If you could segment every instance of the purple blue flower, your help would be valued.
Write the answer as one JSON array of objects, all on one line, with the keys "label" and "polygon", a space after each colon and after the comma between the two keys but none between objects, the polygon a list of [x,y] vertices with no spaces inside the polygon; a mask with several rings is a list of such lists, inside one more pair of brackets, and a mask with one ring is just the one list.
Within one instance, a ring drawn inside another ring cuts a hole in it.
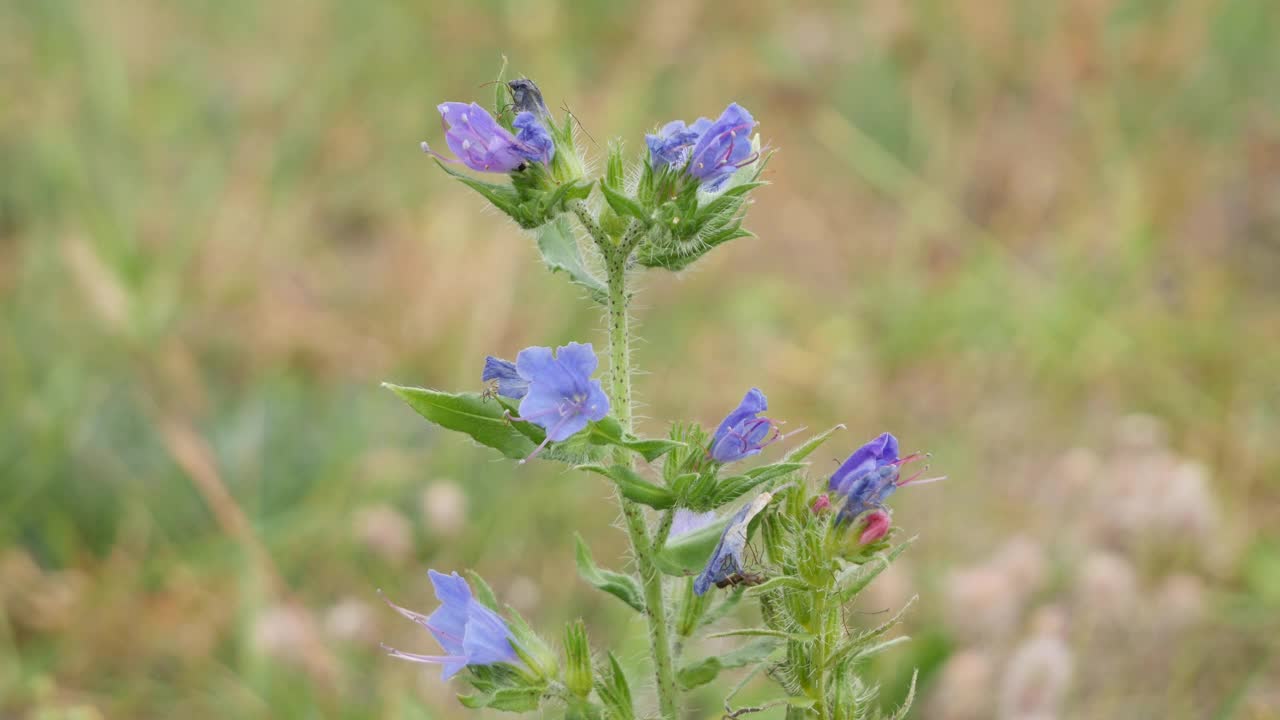
[{"label": "purple blue flower", "polygon": [[726,416],[718,428],[712,439],[709,450],[710,457],[718,463],[730,463],[757,454],[766,446],[777,440],[780,436],[777,426],[771,419],[757,416],[768,408],[765,395],[758,389],[752,387],[746,394],[738,407]]},{"label": "purple blue flower", "polygon": [[651,165],[656,170],[665,166],[674,169],[687,168],[688,173],[701,181],[705,189],[715,192],[736,170],[755,159],[750,132],[756,124],[749,112],[735,103],[731,103],[715,122],[703,116],[690,125],[678,120],[667,123],[655,134],[646,134],[646,143],[650,152]]},{"label": "purple blue flower", "polygon": [[546,429],[546,439],[533,454],[537,454],[548,442],[560,442],[583,430],[589,421],[602,420],[610,411],[610,402],[599,381],[590,379],[599,362],[590,344],[571,343],[558,348],[554,355],[549,347],[531,347],[523,350],[517,355],[516,368],[519,376],[529,382],[528,389],[519,406],[520,420],[534,423]]},{"label": "purple blue flower", "polygon": [[923,471],[905,479],[900,479],[900,470],[903,465],[924,457],[919,453],[900,458],[898,440],[891,433],[884,433],[858,449],[839,467],[829,480],[829,490],[847,498],[836,519],[837,523],[850,521],[866,512],[882,509],[887,498],[899,487],[916,482],[920,483],[940,480],[945,478],[919,479]]},{"label": "purple blue flower", "polygon": [[[517,170],[529,162],[549,162],[554,152],[554,144],[547,145],[551,137],[532,113],[521,113],[517,118],[519,138],[503,127],[483,108],[475,103],[446,102],[438,106],[443,122],[447,124],[446,143],[463,164],[475,171],[509,173]],[[424,142],[422,146],[425,151],[447,161]]]},{"label": "purple blue flower", "polygon": [[731,103],[716,121],[703,132],[693,150],[689,163],[689,173],[700,179],[707,190],[714,191],[721,185],[738,169],[752,160],[753,154],[751,131],[756,124],[750,113],[736,103]]},{"label": "purple blue flower", "polygon": [[752,519],[764,509],[772,498],[772,493],[764,492],[756,496],[751,502],[744,506],[731,518],[702,573],[694,580],[694,593],[700,596],[706,593],[713,585],[743,572],[743,554],[747,545],[749,525]]},{"label": "purple blue flower", "polygon": [[468,665],[485,665],[521,662],[512,645],[512,635],[505,621],[498,614],[475,599],[467,582],[456,573],[446,575],[429,569],[429,576],[441,606],[428,616],[404,608],[387,601],[389,605],[402,615],[427,628],[444,650],[445,655],[433,656],[408,653],[383,646],[391,656],[415,662],[443,665],[442,678],[447,680]]},{"label": "purple blue flower", "polygon": [[513,127],[517,128],[516,139],[525,145],[529,152],[526,156],[530,160],[544,164],[549,164],[554,156],[555,150],[554,142],[549,132],[531,111],[518,113],[513,122]]},{"label": "purple blue flower", "polygon": [[497,394],[503,397],[517,400],[523,398],[528,392],[530,382],[519,375],[516,364],[506,360],[492,356],[487,356],[482,374],[482,382],[487,383],[496,382]]}]

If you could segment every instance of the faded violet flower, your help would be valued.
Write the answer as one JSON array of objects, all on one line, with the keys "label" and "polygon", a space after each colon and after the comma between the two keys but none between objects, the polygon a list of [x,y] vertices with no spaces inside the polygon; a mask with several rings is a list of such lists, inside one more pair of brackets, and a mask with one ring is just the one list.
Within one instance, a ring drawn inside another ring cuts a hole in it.
[{"label": "faded violet flower", "polygon": [[692,153],[689,164],[689,173],[700,179],[707,190],[714,191],[739,168],[753,160],[751,132],[756,123],[749,112],[736,103],[731,103],[714,123],[702,133]]},{"label": "faded violet flower", "polygon": [[548,442],[560,442],[583,430],[589,421],[602,420],[610,411],[610,403],[599,381],[590,379],[599,364],[591,344],[581,344],[575,342],[558,348],[554,357],[549,347],[531,347],[523,350],[517,355],[516,366],[519,376],[530,384],[519,406],[520,420],[534,423],[546,429],[546,438],[530,457],[537,454]]},{"label": "faded violet flower", "polygon": [[683,507],[676,509],[669,534],[671,538],[676,538],[699,530],[713,523],[717,514],[713,511],[698,513]]},{"label": "faded violet flower", "polygon": [[512,645],[512,634],[502,617],[475,599],[467,582],[456,573],[447,575],[429,569],[429,576],[441,606],[428,617],[386,601],[390,606],[402,615],[427,628],[445,651],[445,655],[431,656],[404,652],[383,646],[391,656],[421,663],[439,664],[443,666],[442,678],[447,680],[468,665],[488,665],[498,663],[516,663],[520,661]]},{"label": "faded violet flower", "polygon": [[[517,137],[499,124],[484,108],[475,103],[446,102],[437,106],[443,120],[448,126],[445,142],[463,164],[475,171],[509,173],[520,169],[528,162],[548,163],[554,153],[554,146],[548,133],[532,113],[519,113],[514,124],[520,130]],[[424,141],[423,150],[441,159],[448,160],[433,151]]]},{"label": "faded violet flower", "polygon": [[519,375],[517,366],[509,361],[492,356],[487,356],[482,374],[482,383],[496,383],[496,391],[498,395],[512,399],[522,399],[528,392],[530,382]]},{"label": "faded violet flower", "polygon": [[746,394],[738,407],[725,417],[713,437],[709,450],[710,457],[718,463],[730,463],[757,454],[766,446],[780,438],[780,434],[772,419],[757,416],[767,409],[767,399],[759,389],[752,388]]},{"label": "faded violet flower", "polygon": [[717,585],[743,573],[743,556],[748,538],[748,531],[751,520],[765,508],[772,498],[772,493],[766,492],[759,494],[749,503],[741,508],[728,523],[704,570],[696,579],[694,585],[694,593],[700,596],[706,593],[713,585]]},{"label": "faded violet flower", "polygon": [[650,153],[650,163],[655,170],[665,166],[675,169],[686,168],[689,174],[701,181],[706,190],[714,192],[739,168],[755,159],[751,138],[751,130],[756,124],[749,112],[735,103],[731,103],[715,122],[703,117],[688,126],[678,119],[664,125],[657,134],[646,135],[646,143]]},{"label": "faded violet flower", "polygon": [[853,520],[865,512],[883,508],[884,502],[899,487],[912,483],[930,482],[945,479],[941,477],[919,480],[923,471],[904,480],[900,478],[900,466],[924,457],[917,453],[900,459],[897,439],[891,433],[884,433],[854,452],[829,479],[829,490],[848,498],[836,518],[837,523]]}]

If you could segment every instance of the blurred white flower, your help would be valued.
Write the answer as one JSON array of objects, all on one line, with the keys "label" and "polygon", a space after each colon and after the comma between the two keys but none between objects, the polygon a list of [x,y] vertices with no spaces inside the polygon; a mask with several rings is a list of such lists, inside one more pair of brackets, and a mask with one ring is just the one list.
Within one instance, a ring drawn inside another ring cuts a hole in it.
[{"label": "blurred white flower", "polygon": [[1138,579],[1131,563],[1122,556],[1103,551],[1095,551],[1086,557],[1078,570],[1074,590],[1075,606],[1080,615],[1088,621],[1117,626],[1123,626],[1133,622],[1139,599]]},{"label": "blurred white flower", "polygon": [[291,605],[282,604],[263,608],[256,617],[251,631],[251,645],[259,654],[273,659],[298,665],[305,665],[308,661],[309,634],[308,626],[309,620],[306,609]]},{"label": "blurred white flower", "polygon": [[421,494],[422,511],[430,532],[437,535],[447,537],[455,536],[465,528],[467,513],[467,495],[457,484],[450,480],[439,480],[428,486]]},{"label": "blurred white flower", "polygon": [[508,583],[503,595],[504,599],[521,612],[532,612],[538,605],[541,597],[541,593],[537,583],[528,577],[521,575],[515,575]]},{"label": "blurred white flower", "polygon": [[1073,657],[1063,638],[1065,619],[1057,608],[1048,608],[1038,613],[1033,625],[1033,634],[1016,648],[1007,662],[998,693],[998,717],[1002,720],[1052,719],[1060,716],[1061,709],[1073,672]]},{"label": "blurred white flower", "polygon": [[1024,599],[1039,591],[1043,586],[1048,576],[1048,562],[1045,551],[1040,543],[1024,534],[1010,539],[996,551],[990,562],[992,566],[1000,569],[1009,574],[1018,591]]},{"label": "blurred white flower", "polygon": [[1008,571],[988,564],[950,572],[944,584],[944,613],[949,626],[958,637],[968,642],[999,642],[1011,633],[1021,614],[1023,597],[1016,581]]},{"label": "blurred white flower", "polygon": [[354,533],[357,541],[389,562],[399,564],[407,559],[413,548],[413,534],[412,527],[408,519],[393,507],[384,504],[367,507],[356,513],[353,525]]},{"label": "blurred white flower", "polygon": [[954,654],[947,660],[940,673],[928,705],[928,717],[940,720],[978,720],[990,717],[994,664],[987,652],[982,650],[965,650]]},{"label": "blurred white flower", "polygon": [[1165,633],[1172,633],[1181,631],[1195,624],[1203,616],[1205,587],[1203,581],[1195,575],[1180,573],[1167,577],[1156,592],[1154,605],[1155,609],[1154,616],[1158,632]]},{"label": "blurred white flower", "polygon": [[326,634],[335,639],[372,645],[377,639],[377,632],[375,615],[370,605],[356,598],[346,598],[327,609],[324,619],[324,627]]}]

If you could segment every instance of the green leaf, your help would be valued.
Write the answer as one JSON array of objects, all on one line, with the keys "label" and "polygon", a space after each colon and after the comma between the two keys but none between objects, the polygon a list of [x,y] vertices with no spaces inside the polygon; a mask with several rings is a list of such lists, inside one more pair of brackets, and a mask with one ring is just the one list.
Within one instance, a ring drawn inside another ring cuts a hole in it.
[{"label": "green leaf", "polygon": [[902,704],[894,714],[890,716],[890,720],[904,720],[908,714],[914,701],[919,671],[914,669],[907,695]]},{"label": "green leaf", "polygon": [[516,609],[508,605],[505,609],[506,620],[511,633],[513,649],[527,667],[541,678],[552,678],[558,675],[558,656],[548,645],[529,625]]},{"label": "green leaf", "polygon": [[452,394],[434,390],[400,386],[383,382],[384,387],[399,395],[411,408],[428,420],[444,428],[464,433],[480,444],[497,450],[508,458],[525,459],[536,449],[536,445],[506,418],[504,409],[499,403],[486,399],[475,393]]},{"label": "green leaf", "polygon": [[438,158],[433,158],[442,170],[483,196],[492,204],[525,228],[528,223],[527,213],[523,212],[520,206],[520,195],[512,185],[490,183],[476,179],[451,168]]},{"label": "green leaf", "polygon": [[668,509],[674,506],[676,499],[675,495],[668,489],[645,480],[632,469],[623,465],[602,466],[602,465],[589,464],[577,466],[577,469],[593,472],[612,479],[623,496],[629,500],[660,510]]},{"label": "green leaf", "polygon": [[893,617],[875,628],[863,632],[845,642],[826,659],[826,664],[828,668],[836,666],[847,658],[857,656],[873,647],[872,643],[878,640],[899,623],[902,617],[914,604],[919,596],[913,596]]},{"label": "green leaf", "polygon": [[629,685],[622,667],[613,653],[608,652],[609,666],[608,674],[601,672],[595,686],[598,694],[605,707],[606,715],[611,720],[634,720],[635,716],[634,707]]},{"label": "green leaf", "polygon": [[601,188],[606,200],[612,209],[621,216],[633,218],[645,224],[651,223],[651,217],[639,203],[621,192],[610,187],[606,184],[601,184]]},{"label": "green leaf", "polygon": [[722,670],[740,667],[768,661],[775,652],[779,653],[783,652],[783,641],[770,637],[759,639],[740,648],[722,655],[708,657],[680,668],[677,674],[677,681],[684,690],[692,689],[713,681]]},{"label": "green leaf", "polygon": [[530,712],[537,710],[543,690],[537,687],[504,687],[488,693],[471,695],[458,695],[458,700],[466,707],[471,709],[490,708],[501,711],[516,712]]},{"label": "green leaf", "polygon": [[792,450],[783,458],[783,462],[799,462],[805,459],[837,431],[846,429],[846,425],[838,424],[821,434],[811,438]]},{"label": "green leaf", "polygon": [[755,468],[743,474],[723,479],[718,483],[714,496],[714,505],[718,507],[734,500],[756,487],[762,484],[804,468],[804,463],[781,462]]},{"label": "green leaf", "polygon": [[648,462],[652,462],[670,451],[686,446],[679,441],[664,439],[641,439],[624,432],[615,417],[609,416],[600,421],[589,424],[589,439],[593,444],[620,446],[638,453]]},{"label": "green leaf", "polygon": [[545,265],[554,272],[561,271],[568,274],[572,282],[588,289],[596,300],[603,300],[607,293],[604,282],[588,271],[583,262],[579,246],[567,219],[563,214],[553,220],[533,230],[537,242],[537,246]]},{"label": "green leaf", "polygon": [[806,590],[811,589],[809,585],[799,578],[792,576],[780,576],[769,579],[765,582],[758,585],[746,588],[746,592],[755,595],[784,588],[788,588],[798,590]]},{"label": "green leaf", "polygon": [[730,518],[727,516],[707,526],[668,541],[666,545],[655,555],[655,565],[665,574],[677,576],[701,573]]},{"label": "green leaf", "polygon": [[607,570],[600,569],[595,563],[588,547],[580,535],[575,534],[576,546],[576,563],[580,577],[593,586],[620,599],[638,612],[644,613],[645,609],[642,590],[639,583],[632,576]]},{"label": "green leaf", "polygon": [[809,633],[791,633],[765,628],[743,628],[710,634],[705,637],[710,639],[730,637],[768,637],[801,642],[811,642],[815,637]]},{"label": "green leaf", "polygon": [[896,559],[908,547],[916,540],[918,536],[914,536],[883,554],[877,554],[864,563],[847,567],[839,572],[836,579],[836,586],[841,602],[847,602],[852,599],[868,585]]}]

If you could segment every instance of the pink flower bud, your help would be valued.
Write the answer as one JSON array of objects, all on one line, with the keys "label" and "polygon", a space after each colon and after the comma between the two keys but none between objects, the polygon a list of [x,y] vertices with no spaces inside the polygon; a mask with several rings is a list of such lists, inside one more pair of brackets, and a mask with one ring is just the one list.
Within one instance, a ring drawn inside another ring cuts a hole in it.
[{"label": "pink flower bud", "polygon": [[817,497],[813,502],[811,506],[811,509],[814,514],[822,514],[828,512],[831,504],[829,496],[824,494]]},{"label": "pink flower bud", "polygon": [[859,543],[865,545],[883,538],[887,533],[891,526],[891,517],[888,512],[881,510],[875,510],[866,516],[866,523],[862,532],[859,538]]}]

